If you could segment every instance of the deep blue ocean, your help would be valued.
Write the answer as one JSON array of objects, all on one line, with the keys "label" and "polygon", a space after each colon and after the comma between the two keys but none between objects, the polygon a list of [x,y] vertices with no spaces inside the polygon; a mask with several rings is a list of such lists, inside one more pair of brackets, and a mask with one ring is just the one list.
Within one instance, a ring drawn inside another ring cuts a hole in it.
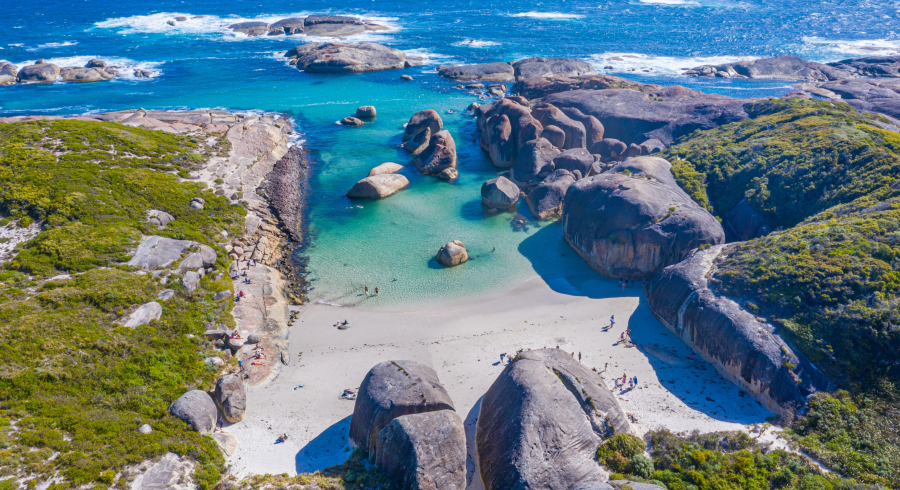
[{"label": "deep blue ocean", "polygon": [[[591,62],[601,71],[645,82],[681,85],[743,98],[790,92],[789,82],[683,78],[679,74],[683,68],[744,58],[794,54],[820,62],[874,54],[900,54],[900,1],[840,1],[621,0],[609,1],[457,0],[406,2],[364,0],[285,2],[254,1],[0,0],[0,58],[22,66],[42,57],[61,66],[81,66],[92,57],[153,72],[152,78],[129,77],[101,83],[0,86],[0,116],[97,112],[140,107],[148,109],[214,108],[279,112],[292,116],[303,138],[313,169],[308,198],[309,254],[314,301],[388,309],[425,301],[443,301],[503,290],[526,279],[587,276],[593,273],[563,242],[559,225],[531,223],[526,231],[512,229],[511,214],[485,217],[478,202],[481,183],[499,173],[477,147],[474,122],[463,109],[478,97],[457,89],[434,73],[436,64],[506,61],[533,56],[575,57]],[[302,73],[288,65],[280,53],[309,40],[301,36],[247,37],[231,33],[224,25],[243,20],[271,20],[314,13],[359,15],[393,28],[389,32],[363,35],[349,40],[380,42],[427,58],[427,66],[358,75],[318,75]],[[380,202],[352,202],[342,195],[372,167],[386,161],[408,162],[410,157],[397,148],[403,124],[413,112],[428,108],[438,110],[457,141],[461,179],[451,184],[406,171],[411,188]],[[451,239],[462,239],[474,260],[448,271],[435,265],[433,257],[438,248]],[[360,105],[376,105],[379,115],[375,122],[354,130],[334,124]],[[362,285],[379,286],[383,292],[377,299],[360,300]],[[167,25],[177,15],[205,17]],[[414,82],[400,82],[403,73],[413,75]],[[523,202],[519,212],[530,218]]]}]

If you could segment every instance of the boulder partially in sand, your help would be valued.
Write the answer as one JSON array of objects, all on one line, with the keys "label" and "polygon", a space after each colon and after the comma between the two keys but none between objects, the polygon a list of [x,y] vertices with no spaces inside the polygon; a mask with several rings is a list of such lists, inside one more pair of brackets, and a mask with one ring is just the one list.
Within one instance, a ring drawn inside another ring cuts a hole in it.
[{"label": "boulder partially in sand", "polygon": [[688,76],[712,76],[722,78],[743,78],[797,80],[824,81],[852,78],[854,74],[847,70],[832,66],[805,60],[796,56],[787,55],[769,58],[742,61],[719,65],[705,65],[693,68],[683,73]]},{"label": "boulder partially in sand", "polygon": [[220,377],[217,381],[215,386],[214,399],[215,403],[222,412],[224,419],[231,423],[236,423],[242,420],[246,407],[246,394],[244,388],[242,379],[237,375],[232,374]]},{"label": "boulder partially in sand", "polygon": [[520,192],[519,187],[514,183],[505,177],[501,176],[496,178],[488,180],[483,184],[481,189],[482,203],[489,208],[492,208],[504,210],[513,208],[518,200]]},{"label": "boulder partially in sand", "polygon": [[453,267],[462,264],[468,260],[468,253],[466,248],[462,242],[458,240],[454,240],[441,247],[436,256],[438,262],[445,267]]},{"label": "boulder partially in sand", "polygon": [[396,174],[377,174],[362,179],[355,184],[345,195],[350,198],[365,198],[380,199],[390,196],[409,185],[408,179],[402,175]]},{"label": "boulder partially in sand", "polygon": [[456,81],[466,82],[478,80],[483,81],[509,82],[514,81],[514,69],[509,63],[494,62],[492,63],[461,65],[441,65],[437,67],[438,74],[445,78]]},{"label": "boulder partially in sand", "polygon": [[142,305],[130,314],[128,316],[121,324],[126,327],[134,329],[139,326],[145,325],[160,318],[162,313],[162,306],[156,302],[150,302]]},{"label": "boulder partially in sand", "polygon": [[18,83],[47,83],[55,81],[59,77],[61,70],[59,66],[49,63],[41,63],[24,67],[18,71],[17,77]]},{"label": "boulder partially in sand", "polygon": [[513,488],[572,489],[601,489],[608,476],[596,461],[596,451],[603,440],[621,432],[635,434],[625,414],[598,374],[590,370],[567,353],[557,349],[542,349],[522,352],[503,371],[482,398],[475,436],[480,474],[486,490],[504,490]]},{"label": "boulder partially in sand", "polygon": [[413,164],[420,173],[430,175],[437,175],[447,168],[456,168],[457,164],[456,144],[448,130],[442,130],[431,136],[428,147],[413,159]]},{"label": "boulder partially in sand", "polygon": [[216,423],[217,410],[216,405],[212,399],[206,392],[199,390],[192,390],[187,392],[172,403],[169,407],[169,413],[173,416],[180,419],[191,426],[193,429],[202,434],[208,434],[214,430]]},{"label": "boulder partially in sand", "polygon": [[296,57],[298,69],[304,70],[309,73],[355,73],[403,68],[422,65],[424,61],[420,58],[407,56],[403,51],[373,43],[309,43],[290,49],[285,56],[291,58]]},{"label": "boulder partially in sand", "polygon": [[354,446],[362,449],[374,460],[379,432],[395,418],[406,415],[444,410],[455,410],[452,401],[432,368],[414,361],[399,360],[379,363],[370,370],[360,386],[349,430],[350,441]]},{"label": "boulder partially in sand", "polygon": [[406,142],[411,140],[417,135],[425,130],[429,130],[431,134],[435,134],[443,129],[443,123],[439,114],[435,110],[427,109],[415,113],[408,122],[405,127],[402,141]]},{"label": "boulder partially in sand", "polygon": [[715,260],[728,252],[730,245],[712,247],[694,253],[684,261],[666,268],[650,281],[646,288],[648,303],[655,317],[685,341],[692,349],[714,365],[721,374],[750,394],[769,410],[778,413],[784,410],[795,411],[805,403],[805,397],[818,389],[827,389],[827,380],[800,354],[795,352],[776,332],[774,327],[744,309],[733,300],[716,294],[709,288],[709,278],[715,274]]},{"label": "boulder partially in sand", "polygon": [[458,414],[451,409],[402,416],[394,419],[380,432],[377,439],[376,464],[398,490],[466,490],[466,438],[463,423]]},{"label": "boulder partially in sand", "polygon": [[526,202],[532,214],[540,220],[547,220],[560,217],[562,210],[565,195],[571,185],[575,183],[576,179],[568,170],[562,169],[557,169],[551,173],[532,190],[526,197]]},{"label": "boulder partially in sand", "polygon": [[384,174],[391,174],[396,173],[403,169],[405,166],[392,162],[386,162],[379,165],[370,170],[368,176],[372,176]]},{"label": "boulder partially in sand", "polygon": [[651,277],[664,267],[681,261],[694,249],[704,246],[724,243],[724,232],[718,221],[707,211],[698,205],[674,183],[669,162],[655,157],[641,157],[626,161],[628,173],[616,173],[616,169],[578,181],[569,188],[565,197],[562,215],[565,239],[599,274],[616,279],[639,280]]},{"label": "boulder partially in sand", "polygon": [[547,58],[538,57],[526,59],[513,63],[515,79],[520,80],[530,78],[543,78],[572,77],[590,75],[596,75],[599,73],[588,63],[580,60],[560,58]]}]

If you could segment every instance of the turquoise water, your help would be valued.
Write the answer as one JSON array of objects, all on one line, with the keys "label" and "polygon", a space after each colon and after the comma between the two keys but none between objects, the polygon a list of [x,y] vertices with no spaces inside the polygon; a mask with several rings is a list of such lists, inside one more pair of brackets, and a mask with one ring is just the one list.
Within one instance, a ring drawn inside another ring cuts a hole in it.
[{"label": "turquoise water", "polygon": [[[142,107],[149,109],[215,108],[280,112],[293,117],[308,149],[312,170],[308,208],[310,276],[314,301],[378,308],[397,308],[424,301],[452,301],[504,291],[526,279],[590,273],[589,269],[562,240],[559,225],[529,223],[527,231],[515,231],[510,224],[511,213],[485,217],[480,207],[480,185],[498,172],[483,155],[475,139],[475,124],[463,109],[478,98],[455,89],[435,74],[436,63],[504,61],[535,55],[576,57],[593,63],[600,69],[613,64],[612,73],[645,82],[685,85],[696,89],[741,97],[779,95],[791,90],[788,83],[679,78],[679,68],[752,56],[795,54],[822,61],[862,55],[897,53],[900,21],[894,4],[864,0],[832,1],[631,0],[544,2],[533,0],[499,0],[489,4],[472,0],[449,0],[439,4],[352,0],[337,4],[323,0],[300,3],[263,1],[181,1],[35,0],[3,3],[4,30],[0,31],[0,58],[22,65],[42,57],[64,66],[80,65],[93,56],[153,72],[154,77],[80,85],[59,84],[0,87],[0,115],[84,113]],[[363,15],[394,27],[392,32],[353,39],[379,42],[428,57],[425,67],[349,76],[304,74],[288,66],[278,54],[307,40],[302,37],[245,38],[228,33],[221,25],[239,20],[268,19],[322,12]],[[411,187],[383,201],[350,201],[342,195],[373,167],[388,160],[407,165],[410,159],[398,146],[403,125],[415,111],[437,109],[458,144],[460,180],[451,184],[406,169]],[[452,269],[439,268],[432,257],[443,244],[457,238],[467,245],[472,261]],[[361,105],[376,105],[380,117],[361,128],[347,128],[334,124]],[[171,28],[164,23],[176,15],[206,15]],[[382,289],[378,299],[361,296],[363,285]],[[402,73],[414,75],[413,83],[398,80]],[[530,218],[523,202],[520,212]]]}]

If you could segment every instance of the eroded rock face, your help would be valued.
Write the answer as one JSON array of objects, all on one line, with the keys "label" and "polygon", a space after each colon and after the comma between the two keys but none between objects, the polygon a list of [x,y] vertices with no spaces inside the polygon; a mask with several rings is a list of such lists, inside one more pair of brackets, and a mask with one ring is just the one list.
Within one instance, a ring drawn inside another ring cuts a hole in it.
[{"label": "eroded rock face", "polygon": [[553,161],[561,152],[545,138],[540,138],[527,142],[519,152],[510,171],[510,179],[522,188],[535,185],[554,170]]},{"label": "eroded rock face", "polygon": [[482,203],[489,208],[502,209],[509,209],[515,206],[520,194],[520,190],[517,185],[505,177],[502,176],[489,180],[484,183],[481,189]]},{"label": "eroded rock face", "polygon": [[[431,135],[443,130],[443,123],[438,113],[433,110],[429,109],[415,113],[410,119],[406,125],[402,139],[405,142],[412,140],[417,135],[428,129]],[[427,144],[428,139],[424,140]]]},{"label": "eroded rock face", "polygon": [[296,57],[298,68],[310,73],[355,73],[404,68],[423,64],[421,58],[409,57],[402,51],[373,43],[308,43],[291,49],[284,55],[290,58]]},{"label": "eroded rock face", "polygon": [[428,147],[413,159],[413,164],[420,173],[431,175],[437,175],[448,168],[456,168],[457,164],[456,144],[448,130],[441,130],[431,136]]},{"label": "eroded rock face", "polygon": [[713,76],[723,78],[744,78],[798,80],[824,81],[850,78],[854,76],[850,71],[837,67],[804,60],[795,56],[779,56],[779,57],[742,61],[734,63],[719,65],[705,65],[688,70],[684,75],[693,76]]},{"label": "eroded rock face", "polygon": [[507,63],[497,62],[493,63],[464,65],[441,65],[437,67],[438,74],[445,78],[456,81],[466,82],[478,80],[483,81],[509,82],[514,81],[514,70],[512,66]]},{"label": "eroded rock face", "polygon": [[576,179],[568,170],[558,169],[550,174],[527,195],[526,201],[532,214],[540,220],[547,220],[560,217],[562,210],[565,195],[571,185],[575,183]]},{"label": "eroded rock face", "polygon": [[588,63],[580,60],[560,58],[547,58],[538,57],[526,59],[513,63],[514,72],[516,81],[529,78],[543,78],[572,77],[588,75],[598,75],[597,71]]},{"label": "eroded rock face", "polygon": [[604,276],[617,279],[638,280],[651,277],[664,267],[682,261],[694,248],[724,243],[724,232],[718,221],[708,212],[695,203],[675,184],[667,161],[653,157],[641,157],[624,162],[631,174],[616,173],[617,169],[578,181],[569,188],[565,197],[562,217],[565,237],[571,246],[596,270]]},{"label": "eroded rock face", "polygon": [[439,263],[445,267],[453,267],[462,264],[468,260],[468,255],[467,250],[462,242],[458,240],[454,240],[441,247],[436,256]]},{"label": "eroded rock face", "polygon": [[377,439],[376,464],[394,484],[399,490],[464,490],[466,486],[466,444],[465,431],[461,418],[452,410],[442,410],[402,416],[394,419],[380,432]]},{"label": "eroded rock face", "polygon": [[272,171],[268,176],[267,195],[270,204],[294,240],[300,240],[301,228],[300,215],[299,211],[302,205],[303,194],[302,192],[303,170],[306,165],[301,148],[292,146],[283,157],[276,162]]},{"label": "eroded rock face", "polygon": [[193,390],[186,393],[172,403],[168,409],[171,415],[184,421],[201,434],[206,434],[212,432],[215,427],[217,412],[216,405],[210,396],[206,392],[198,390]]},{"label": "eroded rock face", "polygon": [[406,415],[444,410],[454,410],[452,401],[432,368],[413,361],[398,360],[383,362],[373,367],[367,374],[360,387],[351,420],[349,435],[351,444],[364,450],[374,459],[377,442],[378,433],[394,419]]},{"label": "eroded rock face", "polygon": [[242,420],[246,407],[246,395],[241,378],[237,375],[228,375],[218,378],[215,388],[214,400],[216,404],[221,410],[224,417],[228,422],[235,423]]},{"label": "eroded rock face", "polygon": [[354,198],[365,198],[380,199],[390,196],[409,185],[408,179],[402,175],[396,174],[379,174],[367,177],[359,181],[346,193],[347,197]]},{"label": "eroded rock face", "polygon": [[715,246],[695,253],[685,260],[662,270],[646,287],[648,302],[654,315],[668,328],[682,338],[696,352],[710,362],[728,379],[749,393],[769,410],[778,413],[784,410],[794,411],[805,403],[805,397],[813,391],[827,388],[827,380],[802,356],[792,350],[776,332],[773,326],[763,322],[729,298],[719,296],[709,289],[708,277],[715,273],[714,264],[717,258],[728,253],[728,246]]},{"label": "eroded rock face", "polygon": [[848,71],[856,76],[880,78],[882,77],[893,78],[900,77],[900,56],[871,56],[861,58],[849,59],[828,63],[829,66]]},{"label": "eroded rock face", "polygon": [[591,371],[568,354],[558,349],[523,351],[514,362],[507,366],[483,397],[475,435],[481,477],[486,490],[503,490],[515,488],[555,489],[602,488],[608,476],[596,461],[596,451],[603,440],[619,432],[634,432],[622,410],[597,373]]}]

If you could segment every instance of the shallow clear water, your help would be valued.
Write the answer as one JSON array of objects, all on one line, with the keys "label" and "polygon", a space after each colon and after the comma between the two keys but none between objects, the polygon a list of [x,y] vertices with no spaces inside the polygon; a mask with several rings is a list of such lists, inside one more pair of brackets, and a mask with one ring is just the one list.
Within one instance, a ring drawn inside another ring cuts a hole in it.
[{"label": "shallow clear water", "polygon": [[[789,83],[686,79],[677,76],[681,68],[745,57],[795,54],[818,60],[899,52],[897,6],[889,2],[668,0],[585,2],[496,1],[393,2],[365,0],[290,2],[215,2],[61,1],[3,2],[4,30],[0,31],[0,58],[22,65],[42,57],[66,66],[80,65],[93,56],[152,71],[155,77],[79,85],[60,84],[0,87],[0,115],[81,113],[139,107],[166,109],[203,108],[274,111],[291,114],[302,132],[313,169],[309,199],[310,259],[315,301],[393,308],[421,301],[453,301],[487,292],[500,293],[524,279],[587,273],[589,269],[562,240],[558,224],[530,225],[528,231],[514,231],[509,222],[512,214],[485,217],[479,203],[479,186],[498,172],[482,154],[475,140],[475,125],[463,109],[478,98],[457,90],[433,72],[437,63],[505,61],[533,55],[578,57],[601,67],[613,65],[612,73],[649,83],[674,84],[741,97],[783,94],[790,90]],[[380,42],[427,57],[426,67],[349,76],[304,74],[288,66],[278,54],[306,40],[301,37],[244,37],[231,34],[222,25],[242,19],[269,19],[323,12],[365,15],[395,28],[391,33],[366,35],[357,39]],[[438,110],[457,142],[461,178],[450,184],[406,170],[411,187],[384,201],[351,202],[342,195],[371,168],[388,160],[405,164],[411,159],[398,147],[402,126],[413,112],[428,108]],[[432,258],[440,246],[453,238],[465,242],[473,259],[459,268],[441,269]],[[361,128],[346,128],[334,124],[362,104],[377,106],[378,120]],[[208,16],[169,26],[164,23],[178,14]],[[383,290],[379,298],[363,299],[362,286]],[[413,74],[415,82],[400,82],[401,73]]]}]

